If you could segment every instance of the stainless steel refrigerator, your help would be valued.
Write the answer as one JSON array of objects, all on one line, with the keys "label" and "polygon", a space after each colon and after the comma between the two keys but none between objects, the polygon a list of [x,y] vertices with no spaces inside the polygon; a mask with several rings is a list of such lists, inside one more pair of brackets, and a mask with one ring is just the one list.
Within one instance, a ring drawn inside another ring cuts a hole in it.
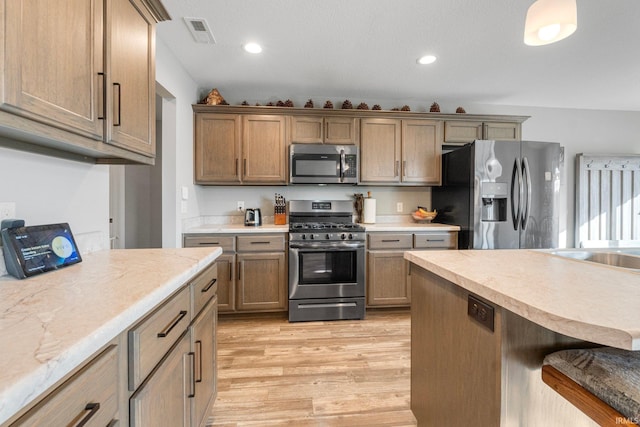
[{"label": "stainless steel refrigerator", "polygon": [[558,247],[559,227],[559,197],[561,174],[563,166],[563,150],[559,143],[478,140],[442,155],[442,187],[432,187],[432,207],[439,212],[434,222],[459,225],[461,229],[459,236],[459,249],[553,248]]}]

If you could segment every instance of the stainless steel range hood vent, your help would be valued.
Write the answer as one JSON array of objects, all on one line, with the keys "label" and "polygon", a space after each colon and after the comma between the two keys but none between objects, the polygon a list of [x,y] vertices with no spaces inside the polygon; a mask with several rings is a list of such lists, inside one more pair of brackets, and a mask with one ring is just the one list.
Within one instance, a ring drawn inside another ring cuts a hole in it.
[{"label": "stainless steel range hood vent", "polygon": [[210,44],[215,44],[216,42],[208,24],[204,18],[196,18],[184,17],[185,24],[186,24],[194,39],[197,43]]}]

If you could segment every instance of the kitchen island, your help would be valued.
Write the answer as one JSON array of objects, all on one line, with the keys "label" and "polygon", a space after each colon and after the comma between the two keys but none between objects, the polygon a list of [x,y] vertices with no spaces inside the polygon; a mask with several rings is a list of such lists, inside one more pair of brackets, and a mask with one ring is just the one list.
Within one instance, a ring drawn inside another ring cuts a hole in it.
[{"label": "kitchen island", "polygon": [[594,425],[592,421],[542,382],[541,369],[544,356],[557,350],[601,345],[630,350],[640,350],[640,316],[637,309],[640,304],[640,274],[634,271],[556,256],[543,251],[521,250],[472,251],[409,251],[404,257],[411,262],[412,310],[412,409],[420,425],[461,425],[465,424],[513,426],[528,425]]},{"label": "kitchen island", "polygon": [[127,362],[127,330],[181,289],[188,289],[192,279],[209,268],[221,252],[221,248],[196,248],[192,249],[150,249],[101,251],[85,255],[81,263],[62,269],[23,280],[17,280],[9,276],[0,276],[0,346],[3,350],[0,356],[0,425],[12,420],[77,372],[88,360],[112,347],[118,349],[115,363],[119,378],[116,402],[121,423],[128,419]]}]

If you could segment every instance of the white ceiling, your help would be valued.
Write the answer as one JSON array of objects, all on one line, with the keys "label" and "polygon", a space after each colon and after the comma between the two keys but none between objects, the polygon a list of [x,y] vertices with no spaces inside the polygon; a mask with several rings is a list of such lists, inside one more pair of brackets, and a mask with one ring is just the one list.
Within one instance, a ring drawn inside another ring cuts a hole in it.
[{"label": "white ceiling", "polygon": [[[427,108],[432,101],[446,102],[640,111],[640,0],[578,0],[578,30],[567,39],[547,46],[531,47],[522,43],[526,11],[532,0],[162,0],[173,19],[158,25],[157,35],[176,56],[204,93],[216,86],[229,103],[237,104],[246,99],[251,103],[290,99],[298,103],[312,97],[318,108],[326,100],[350,99],[355,106],[362,100],[381,100],[382,109],[417,103]],[[206,18],[217,44],[195,44],[182,17]],[[259,55],[246,54],[240,46],[251,40],[259,41],[265,50]],[[436,63],[425,66],[416,65],[416,58],[429,52],[438,56]]]}]

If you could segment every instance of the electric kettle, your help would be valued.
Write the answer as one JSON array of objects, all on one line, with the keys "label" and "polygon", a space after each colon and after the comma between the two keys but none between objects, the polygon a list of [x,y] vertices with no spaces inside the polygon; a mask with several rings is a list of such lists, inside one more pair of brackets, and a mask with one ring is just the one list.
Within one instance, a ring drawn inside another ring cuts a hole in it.
[{"label": "electric kettle", "polygon": [[245,226],[261,226],[262,224],[261,216],[261,212],[259,208],[254,208],[256,209],[246,209],[245,214]]}]

